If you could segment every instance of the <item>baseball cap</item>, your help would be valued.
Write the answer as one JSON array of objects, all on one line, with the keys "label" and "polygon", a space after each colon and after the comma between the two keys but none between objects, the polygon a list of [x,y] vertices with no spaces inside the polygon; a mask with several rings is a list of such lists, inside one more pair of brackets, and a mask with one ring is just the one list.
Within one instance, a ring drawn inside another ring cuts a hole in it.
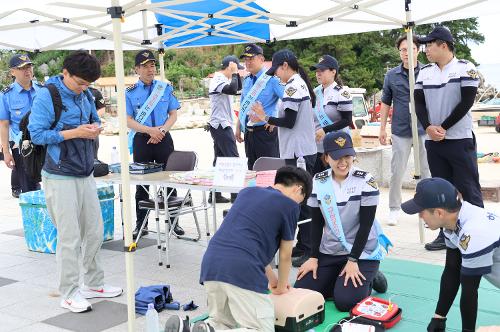
[{"label": "baseball cap", "polygon": [[401,207],[404,212],[408,214],[415,214],[430,208],[441,208],[452,209],[458,207],[457,200],[458,202],[458,192],[452,184],[446,180],[441,178],[428,178],[422,180],[417,184],[416,191],[414,198],[403,203]]},{"label": "baseball cap", "polygon": [[224,69],[228,67],[230,62],[233,62],[237,64],[238,69],[244,69],[244,66],[243,66],[239,64],[239,60],[236,56],[232,55],[227,55],[229,56],[224,57],[221,63],[221,68]]},{"label": "baseball cap", "polygon": [[310,67],[310,71],[314,71],[318,69],[322,70],[329,69],[334,69],[338,72],[339,66],[337,59],[332,56],[328,55],[323,55],[318,61],[318,63]]},{"label": "baseball cap", "polygon": [[240,59],[244,58],[245,57],[252,57],[259,54],[263,54],[263,49],[259,46],[255,44],[246,44],[244,48],[244,52],[241,56],[240,54]]},{"label": "baseball cap", "polygon": [[450,31],[447,27],[443,26],[436,26],[427,36],[418,38],[419,43],[423,44],[436,40],[442,40],[446,42],[453,43],[454,43],[454,40],[452,35]]},{"label": "baseball cap", "polygon": [[32,62],[28,56],[27,54],[16,54],[10,59],[9,64],[9,68],[20,68],[28,64],[32,64]]},{"label": "baseball cap", "polygon": [[324,152],[328,154],[332,159],[337,160],[345,156],[355,156],[356,154],[355,149],[354,151],[352,140],[350,135],[344,132],[338,131],[340,132],[331,132],[327,134],[324,138],[323,142]]},{"label": "baseball cap", "polygon": [[274,53],[272,59],[272,65],[270,69],[266,72],[266,74],[272,76],[276,71],[279,66],[280,66],[285,62],[289,63],[293,62],[297,63],[297,59],[293,52],[287,49],[283,49]]},{"label": "baseball cap", "polygon": [[135,66],[143,65],[149,61],[155,61],[156,63],[156,59],[152,51],[148,50],[142,50],[137,53],[135,57]]}]

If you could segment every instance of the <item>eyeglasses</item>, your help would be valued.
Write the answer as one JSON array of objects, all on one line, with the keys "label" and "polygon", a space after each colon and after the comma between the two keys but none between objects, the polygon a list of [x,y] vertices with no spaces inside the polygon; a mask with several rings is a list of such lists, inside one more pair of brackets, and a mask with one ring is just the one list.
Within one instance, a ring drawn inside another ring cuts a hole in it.
[{"label": "eyeglasses", "polygon": [[91,83],[78,77],[74,75],[70,75],[71,78],[77,85],[81,86],[88,87]]},{"label": "eyeglasses", "polygon": [[[400,49],[399,48],[399,52],[404,54],[407,53],[408,53],[408,49],[404,48]],[[417,48],[413,48],[414,53],[418,52],[417,51]]]}]

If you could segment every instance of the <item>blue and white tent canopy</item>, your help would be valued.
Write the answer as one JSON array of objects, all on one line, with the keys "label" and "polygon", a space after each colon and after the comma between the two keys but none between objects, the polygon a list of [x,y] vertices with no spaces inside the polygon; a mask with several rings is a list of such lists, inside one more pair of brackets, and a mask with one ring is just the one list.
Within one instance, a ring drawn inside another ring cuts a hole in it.
[{"label": "blue and white tent canopy", "polygon": [[[293,39],[330,35],[334,35],[399,28],[406,24],[405,0],[256,0],[133,0],[119,2],[123,9],[122,38],[124,49],[155,48],[161,46],[167,48],[189,47]],[[41,0],[3,1],[0,10],[0,48],[9,49],[43,50],[56,49],[114,49],[110,15],[106,12],[111,3],[104,0],[71,0],[60,2]],[[411,6],[413,23],[420,24],[499,13],[500,7],[495,0],[456,0],[450,1],[414,0]]]}]

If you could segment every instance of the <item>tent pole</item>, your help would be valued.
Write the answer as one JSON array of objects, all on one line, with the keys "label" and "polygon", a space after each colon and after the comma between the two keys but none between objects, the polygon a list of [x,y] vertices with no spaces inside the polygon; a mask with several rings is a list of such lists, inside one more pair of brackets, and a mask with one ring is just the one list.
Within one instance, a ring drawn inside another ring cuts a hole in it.
[{"label": "tent pole", "polygon": [[133,253],[135,250],[135,245],[132,239],[130,192],[129,158],[127,134],[127,123],[125,107],[125,95],[124,72],[123,53],[121,35],[121,29],[122,9],[119,5],[121,0],[111,0],[111,8],[107,8],[112,19],[114,48],[115,74],[117,81],[117,102],[119,121],[119,136],[121,176],[123,201],[125,202],[122,208],[124,227],[125,259],[126,267],[127,287],[126,291],[127,301],[128,331],[131,332],[135,330],[135,297]]},{"label": "tent pole", "polygon": [[[407,36],[408,59],[409,67],[409,75],[410,101],[409,105],[411,117],[411,125],[413,149],[414,161],[414,167],[415,171],[414,178],[417,182],[421,179],[420,158],[419,151],[420,151],[418,131],[417,118],[415,108],[414,92],[415,82],[415,73],[414,69],[416,65],[414,62],[413,39],[413,29],[414,23],[412,20],[412,15],[410,6],[411,4],[411,0],[405,0],[406,22],[406,26],[405,28]],[[424,244],[425,240],[423,222],[420,218],[419,221],[419,234],[420,242]]]}]

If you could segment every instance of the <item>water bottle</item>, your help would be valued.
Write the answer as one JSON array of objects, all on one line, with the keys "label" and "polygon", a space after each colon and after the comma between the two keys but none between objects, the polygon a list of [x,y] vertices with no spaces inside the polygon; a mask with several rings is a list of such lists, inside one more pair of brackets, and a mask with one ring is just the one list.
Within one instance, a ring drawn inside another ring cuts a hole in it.
[{"label": "water bottle", "polygon": [[296,165],[298,168],[302,168],[302,169],[306,170],[306,162],[305,160],[302,156],[298,158],[297,161]]},{"label": "water bottle", "polygon": [[119,153],[116,146],[113,146],[111,152],[110,160],[110,164],[115,164],[120,162]]},{"label": "water bottle", "polygon": [[156,311],[153,303],[149,303],[148,305],[148,309],[146,313],[146,332],[159,332],[159,319],[158,312]]}]

